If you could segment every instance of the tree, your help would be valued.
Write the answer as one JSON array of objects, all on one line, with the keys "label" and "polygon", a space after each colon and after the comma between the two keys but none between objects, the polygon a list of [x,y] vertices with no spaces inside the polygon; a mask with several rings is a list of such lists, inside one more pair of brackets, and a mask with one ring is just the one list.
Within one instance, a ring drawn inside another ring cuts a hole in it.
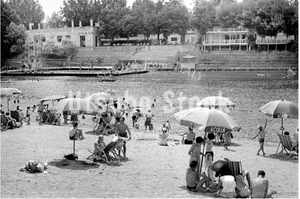
[{"label": "tree", "polygon": [[8,8],[14,12],[18,15],[19,23],[24,24],[26,28],[29,28],[29,23],[33,23],[35,25],[32,27],[36,28],[38,27],[38,23],[39,23],[43,20],[45,15],[41,6],[38,1],[32,0],[9,0],[7,3]]},{"label": "tree", "polygon": [[190,19],[190,15],[185,5],[184,5],[182,0],[171,0],[169,3],[168,1],[164,7],[163,12],[164,14],[165,12],[165,20],[166,20],[168,24],[167,27],[169,28],[168,32],[172,33],[176,33],[181,35],[183,41],[182,42],[184,41],[184,36],[187,31],[190,27],[190,22],[189,24]]},{"label": "tree", "polygon": [[241,9],[240,8],[240,4],[234,3],[223,3],[217,8],[216,15],[216,19],[220,25],[224,28],[232,28],[237,27],[241,25],[239,18],[240,13]]},{"label": "tree", "polygon": [[132,15],[135,21],[136,21],[136,25],[139,33],[145,34],[144,35],[147,41],[150,35],[150,34],[154,32],[153,21],[154,12],[153,12],[155,9],[155,4],[153,1],[149,0],[137,0],[133,3],[132,8]]},{"label": "tree", "polygon": [[112,42],[117,35],[121,34],[122,26],[121,24],[122,22],[123,17],[127,14],[128,10],[126,6],[126,0],[102,0],[102,4],[101,7],[102,7],[100,16],[99,16],[98,20],[100,23],[101,30],[100,32],[107,38],[111,39]]},{"label": "tree", "polygon": [[3,40],[4,45],[10,46],[9,52],[12,54],[17,54],[21,53],[25,49],[24,46],[26,38],[25,30],[26,30],[25,26],[23,24],[17,25],[13,22],[11,22],[9,26],[6,29],[6,33],[4,36],[4,42]]},{"label": "tree", "polygon": [[53,12],[50,17],[47,17],[47,24],[48,24],[50,28],[61,28],[65,26],[65,21],[64,23],[63,16],[59,13],[61,12]]},{"label": "tree", "polygon": [[206,32],[211,28],[212,28],[214,23],[215,23],[216,10],[214,5],[210,2],[204,1],[200,1],[202,2],[198,2],[194,8],[193,12],[192,21],[191,23],[194,28],[197,29],[197,30],[199,34],[199,40],[202,45],[202,41],[205,36]]},{"label": "tree", "polygon": [[95,10],[93,2],[90,0],[64,0],[63,5],[63,7],[61,7],[61,12],[66,21],[66,23],[69,27],[71,25],[71,21],[74,20],[74,23],[77,27],[80,20],[81,21],[83,26],[86,26],[90,24],[90,19],[95,17],[94,14],[95,14]]}]

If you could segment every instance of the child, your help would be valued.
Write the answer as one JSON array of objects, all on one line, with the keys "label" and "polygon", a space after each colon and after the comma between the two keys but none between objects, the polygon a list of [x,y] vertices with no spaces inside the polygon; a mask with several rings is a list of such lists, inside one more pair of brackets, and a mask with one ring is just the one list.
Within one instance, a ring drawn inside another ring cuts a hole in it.
[{"label": "child", "polygon": [[30,123],[30,119],[31,121],[30,116],[30,107],[27,107],[26,112],[26,119],[28,126]]},{"label": "child", "polygon": [[[190,168],[187,169],[186,177],[187,189],[190,191],[198,191],[202,188],[203,184],[205,184],[207,188],[209,186],[208,183],[208,179],[205,173],[199,174],[196,170],[198,164],[197,161],[191,161],[190,164]],[[204,177],[197,183],[199,175],[201,176],[199,177]]]},{"label": "child", "polygon": [[200,136],[196,138],[196,143],[193,144],[190,149],[188,153],[191,157],[190,158],[190,162],[193,161],[197,161],[197,163],[199,163],[200,157],[200,155],[204,155],[201,151],[201,147],[204,140],[202,140],[204,139]]},{"label": "child", "polygon": [[230,132],[228,131],[223,134],[224,144],[225,149],[228,150],[228,147],[230,143]]},{"label": "child", "polygon": [[52,124],[54,124],[60,126],[61,120],[61,113],[57,112],[56,114],[55,112],[55,117]]},{"label": "child", "polygon": [[212,162],[213,160],[214,154],[212,150],[213,142],[213,141],[215,138],[215,137],[214,133],[208,133],[207,138],[209,139],[205,141],[206,147],[206,151],[205,155],[210,154],[211,154]]},{"label": "child", "polygon": [[168,135],[167,133],[167,129],[164,123],[163,126],[161,130],[162,131],[159,135],[159,145],[166,146],[168,146],[167,139]]}]

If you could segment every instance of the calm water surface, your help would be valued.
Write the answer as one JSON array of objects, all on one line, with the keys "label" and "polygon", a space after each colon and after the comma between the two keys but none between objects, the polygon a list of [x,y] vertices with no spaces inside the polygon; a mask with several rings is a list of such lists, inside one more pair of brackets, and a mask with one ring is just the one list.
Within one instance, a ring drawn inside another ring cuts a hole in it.
[{"label": "calm water surface", "polygon": [[[20,77],[16,78],[12,77],[5,77],[1,78],[1,87],[15,87],[23,91],[25,99],[32,101],[32,104],[37,103],[39,99],[52,94],[68,94],[71,90],[74,94],[79,91],[84,98],[87,93],[92,94],[92,93],[111,90],[115,91],[115,98],[124,98],[126,90],[128,95],[136,99],[138,103],[144,99],[156,100],[155,107],[152,111],[155,116],[152,122],[156,128],[160,128],[165,121],[173,114],[179,110],[179,103],[178,99],[188,99],[183,102],[183,108],[189,108],[189,99],[201,99],[205,97],[222,94],[222,96],[229,97],[236,105],[229,113],[233,118],[243,129],[238,133],[234,133],[235,137],[249,139],[253,134],[258,124],[263,124],[266,118],[270,119],[267,129],[267,141],[278,141],[276,133],[280,130],[280,119],[274,119],[264,115],[258,111],[258,108],[270,101],[283,99],[292,101],[298,104],[298,81],[282,79],[285,74],[284,72],[225,72],[207,72],[197,73],[192,77],[192,73],[168,72],[160,72],[137,75],[124,76],[118,77],[116,82],[99,82],[97,78],[87,77]],[[289,132],[293,133],[298,126],[298,120],[292,119],[284,119],[284,126]],[[176,122],[171,120],[172,129],[179,132],[186,130],[186,127],[179,126]],[[164,113],[164,107],[169,109],[173,108],[173,112]],[[144,118],[140,120],[140,125],[143,125]],[[174,103],[172,108],[170,104],[171,100]],[[190,103],[195,106],[196,101]],[[264,76],[258,75],[264,73]]]}]

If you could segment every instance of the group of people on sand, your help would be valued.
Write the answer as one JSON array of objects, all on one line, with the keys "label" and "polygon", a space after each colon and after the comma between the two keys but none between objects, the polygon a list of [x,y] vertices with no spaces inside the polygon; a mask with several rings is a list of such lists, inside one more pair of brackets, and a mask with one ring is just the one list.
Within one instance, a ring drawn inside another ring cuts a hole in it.
[{"label": "group of people on sand", "polygon": [[[215,138],[214,132],[209,132],[206,139],[205,137],[204,139],[200,136],[196,137],[190,133],[183,142],[186,144],[192,144],[187,154],[190,155],[189,166],[186,173],[186,184],[187,190],[195,192],[205,192],[214,193],[214,196],[218,197],[229,198],[235,197],[244,198],[250,197],[257,198],[266,198],[270,197],[276,192],[267,190],[269,189],[269,181],[265,178],[266,174],[263,170],[258,171],[257,178],[251,180],[249,172],[245,171],[237,176],[233,176],[228,165],[226,164],[217,171],[213,171],[212,166],[214,162],[213,141]],[[201,149],[203,146],[205,143],[205,152],[203,153]],[[190,126],[189,131],[192,132],[192,128]],[[204,162],[203,169],[201,162]]]}]

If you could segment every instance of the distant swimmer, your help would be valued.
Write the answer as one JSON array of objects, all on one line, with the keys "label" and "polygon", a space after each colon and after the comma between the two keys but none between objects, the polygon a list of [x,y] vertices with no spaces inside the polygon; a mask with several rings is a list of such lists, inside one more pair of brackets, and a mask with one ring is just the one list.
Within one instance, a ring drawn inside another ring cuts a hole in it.
[{"label": "distant swimmer", "polygon": [[282,78],[285,79],[296,79],[297,77],[297,71],[296,73],[293,69],[292,71],[292,68],[289,68],[287,72],[287,75]]}]

